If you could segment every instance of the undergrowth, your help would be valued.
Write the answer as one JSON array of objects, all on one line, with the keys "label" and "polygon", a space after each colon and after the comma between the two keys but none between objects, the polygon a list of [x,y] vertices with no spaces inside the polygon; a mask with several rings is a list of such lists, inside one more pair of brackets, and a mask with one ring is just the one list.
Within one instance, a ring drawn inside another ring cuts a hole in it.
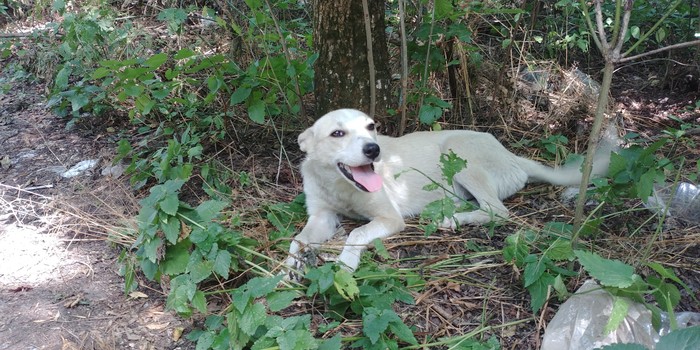
[{"label": "undergrowth", "polygon": [[[611,156],[610,176],[594,180],[589,195],[596,203],[579,233],[564,219],[529,225],[514,221],[490,225],[486,244],[467,243],[464,248],[474,252],[450,254],[437,263],[415,264],[420,258],[395,258],[380,241],[374,242],[374,255],[366,254],[357,273],[351,274],[329,262],[307,270],[303,286],[282,280],[280,259],[306,217],[303,194],[286,203],[263,202],[258,209],[268,231],[264,240],[248,235],[249,223],[232,199],[234,175],[242,188],[250,182],[249,174],[240,169],[223,169],[212,154],[231,141],[241,126],[275,129],[278,123],[298,127],[303,124],[313,87],[315,54],[311,45],[312,26],[301,1],[246,1],[234,17],[205,7],[165,8],[152,18],[165,28],[161,41],[149,35],[142,25],[108,7],[90,6],[68,12],[64,2],[56,0],[52,9],[64,17],[33,36],[36,46],[25,46],[19,39],[0,41],[0,61],[15,56],[25,67],[14,66],[16,78],[32,74],[52,81],[48,105],[72,127],[88,119],[117,120],[121,129],[115,162],[125,161],[133,189],[142,190],[137,232],[121,257],[126,292],[139,288],[138,274],[167,286],[167,307],[180,315],[202,321],[187,336],[200,349],[337,349],[345,347],[379,349],[442,347],[454,349],[501,349],[498,329],[534,321],[552,299],[566,300],[579,279],[589,275],[615,296],[617,305],[607,327],[613,330],[624,320],[626,297],[650,308],[656,327],[663,311],[672,315],[683,294],[694,295],[670,267],[651,260],[647,254],[622,260],[607,258],[594,238],[604,236],[606,225],[629,213],[629,202],[646,203],[660,184],[698,181],[700,160],[688,172],[687,160],[675,150],[695,147],[686,132],[699,126],[680,120],[650,145],[637,135],[627,135],[628,146]],[[492,48],[503,58],[520,50],[518,60],[532,56],[561,60],[573,54],[587,60],[591,35],[582,29],[579,1],[560,1],[541,9],[547,16],[537,16],[529,1],[520,9],[504,1],[456,6],[445,0],[409,8],[408,15],[414,19],[409,46],[412,87],[405,99],[416,116],[415,125],[439,129],[453,121],[456,100],[446,96],[432,80],[451,67],[479,68]],[[400,312],[433,286],[458,282],[449,272],[478,269],[486,258],[520,273],[519,288],[530,295],[529,314],[491,325],[486,301],[471,333],[443,337],[421,332]],[[429,204],[417,223],[426,237],[436,234],[440,223],[462,210],[474,210],[474,205],[446,200]],[[538,148],[543,159],[557,161],[569,158],[568,137],[556,133],[525,144]],[[439,159],[444,177],[425,189],[450,193],[452,175],[470,165],[450,152]],[[685,34],[684,17],[693,11],[683,4],[648,46],[657,45]],[[653,1],[637,1],[635,24],[659,16]],[[662,212],[646,220],[657,235],[662,231],[668,212]],[[196,184],[208,199],[191,204],[191,190]],[[395,4],[391,1],[388,33],[397,29]],[[212,313],[209,303],[214,298],[227,301],[223,308]],[[643,38],[643,30],[633,26],[627,41]],[[505,233],[502,245],[495,244],[496,232]],[[479,33],[497,44],[487,48]],[[584,246],[574,246],[578,236],[588,240]],[[454,53],[459,50],[468,57],[469,65]],[[6,5],[0,3],[0,16],[7,13]],[[460,83],[471,84],[467,76]]]}]

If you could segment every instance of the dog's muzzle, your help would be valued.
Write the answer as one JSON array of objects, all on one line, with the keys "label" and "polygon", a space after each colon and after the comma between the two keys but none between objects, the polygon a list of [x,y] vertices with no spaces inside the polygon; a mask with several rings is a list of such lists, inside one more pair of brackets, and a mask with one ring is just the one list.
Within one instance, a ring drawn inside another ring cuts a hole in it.
[{"label": "dog's muzzle", "polygon": [[353,184],[359,189],[366,192],[375,192],[381,189],[383,182],[382,177],[375,173],[372,161],[374,161],[379,157],[380,151],[379,145],[375,143],[368,143],[363,146],[362,152],[371,162],[364,165],[356,166],[352,166],[342,163],[337,163],[339,171]]}]

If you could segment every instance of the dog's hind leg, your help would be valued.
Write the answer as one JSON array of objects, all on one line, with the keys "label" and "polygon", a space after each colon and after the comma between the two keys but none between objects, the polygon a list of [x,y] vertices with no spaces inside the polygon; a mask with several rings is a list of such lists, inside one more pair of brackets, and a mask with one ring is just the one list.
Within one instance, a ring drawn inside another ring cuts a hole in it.
[{"label": "dog's hind leg", "polygon": [[361,255],[370,243],[376,239],[381,239],[394,234],[404,229],[405,223],[399,215],[398,217],[376,217],[368,223],[353,230],[348,237],[345,246],[338,259],[344,266],[342,266],[350,271],[354,271],[359,264]]},{"label": "dog's hind leg", "polygon": [[456,174],[453,179],[455,190],[462,198],[465,198],[467,193],[478,202],[479,209],[469,212],[465,212],[455,213],[454,218],[448,219],[443,223],[442,227],[456,228],[456,223],[463,224],[484,224],[493,221],[497,221],[507,219],[509,215],[508,210],[498,196],[498,191],[491,178],[487,174],[476,169],[469,169]]},{"label": "dog's hind leg", "polygon": [[299,255],[306,246],[316,247],[331,238],[336,231],[336,228],[339,222],[336,214],[332,211],[319,211],[310,215],[307,223],[300,233],[293,240],[290,245],[289,256],[286,261],[286,265],[291,268],[295,268],[300,269],[303,265],[302,260]]}]

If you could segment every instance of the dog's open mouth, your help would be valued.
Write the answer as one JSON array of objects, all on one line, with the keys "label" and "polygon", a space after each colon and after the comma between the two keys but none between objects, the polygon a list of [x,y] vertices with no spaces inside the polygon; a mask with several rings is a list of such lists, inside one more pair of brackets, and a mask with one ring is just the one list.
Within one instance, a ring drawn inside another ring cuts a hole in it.
[{"label": "dog's open mouth", "polygon": [[375,173],[373,164],[369,164],[355,167],[349,166],[343,163],[338,163],[337,165],[341,173],[352,183],[361,190],[368,192],[375,192],[380,190],[383,182],[381,176]]}]

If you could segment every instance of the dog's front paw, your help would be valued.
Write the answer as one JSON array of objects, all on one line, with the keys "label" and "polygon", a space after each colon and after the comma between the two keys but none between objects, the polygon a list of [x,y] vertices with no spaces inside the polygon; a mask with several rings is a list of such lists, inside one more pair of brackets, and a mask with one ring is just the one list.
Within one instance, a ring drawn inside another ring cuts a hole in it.
[{"label": "dog's front paw", "polygon": [[443,220],[440,225],[441,228],[450,229],[454,230],[455,229],[458,227],[456,220],[455,221],[454,217],[444,217]]},{"label": "dog's front paw", "polygon": [[286,263],[285,279],[290,281],[301,282],[308,266],[316,266],[318,258],[318,252],[314,249],[310,249],[306,248],[302,252],[296,256],[291,255],[287,258]]}]

